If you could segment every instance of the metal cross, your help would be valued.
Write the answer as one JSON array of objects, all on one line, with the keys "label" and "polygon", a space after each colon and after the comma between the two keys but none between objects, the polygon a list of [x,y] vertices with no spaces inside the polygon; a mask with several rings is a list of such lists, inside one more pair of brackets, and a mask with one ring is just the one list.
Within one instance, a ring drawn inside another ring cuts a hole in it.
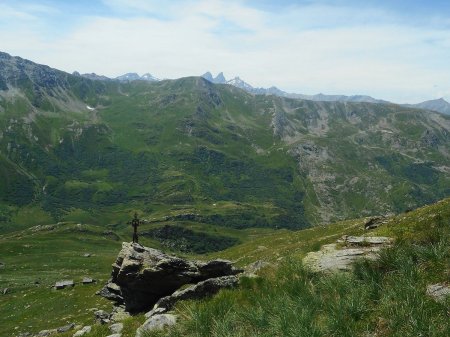
[{"label": "metal cross", "polygon": [[134,230],[133,233],[133,243],[138,243],[138,238],[137,229],[140,224],[142,224],[142,222],[138,217],[137,213],[135,213],[133,219],[127,223],[132,225]]}]

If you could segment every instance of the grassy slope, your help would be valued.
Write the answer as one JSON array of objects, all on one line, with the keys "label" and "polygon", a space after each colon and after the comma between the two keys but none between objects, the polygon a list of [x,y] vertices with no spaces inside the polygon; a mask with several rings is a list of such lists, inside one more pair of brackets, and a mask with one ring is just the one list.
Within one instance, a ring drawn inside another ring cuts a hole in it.
[{"label": "grassy slope", "polygon": [[[385,328],[387,336],[394,331],[406,331],[406,335],[423,331],[423,324],[431,324],[432,330],[429,335],[440,336],[439,329],[448,328],[443,322],[443,307],[428,300],[423,295],[426,283],[448,280],[448,232],[450,221],[450,198],[440,203],[395,217],[385,226],[376,231],[375,235],[392,235],[407,243],[387,254],[381,264],[361,267],[358,273],[342,277],[325,278],[302,271],[300,260],[308,251],[317,250],[321,244],[332,242],[344,234],[362,234],[363,219],[343,222],[330,226],[297,231],[262,229],[236,230],[211,226],[201,227],[205,231],[239,238],[243,243],[221,252],[201,256],[187,255],[204,259],[219,257],[235,260],[237,265],[243,266],[258,260],[269,261],[281,267],[266,269],[261,280],[246,280],[240,290],[223,292],[213,300],[181,304],[177,310],[187,320],[168,335],[224,336],[231,335],[295,335],[303,329],[312,335],[361,335],[362,331]],[[105,227],[68,223],[59,225],[52,230],[34,232],[30,230],[0,236],[0,255],[6,267],[0,270],[0,288],[9,287],[11,292],[3,296],[0,305],[0,335],[8,335],[18,331],[33,331],[60,326],[67,322],[91,324],[94,316],[85,309],[95,307],[110,310],[111,303],[93,295],[108,278],[110,267],[120,247],[120,242],[131,234],[128,228],[110,227],[114,234],[105,234]],[[48,289],[55,281],[69,278],[79,282],[83,276],[91,276],[99,280],[98,284],[86,286],[78,285],[73,289],[58,291]],[[399,304],[421,306],[419,311],[404,312],[395,323],[390,321],[390,309],[396,315],[392,300]],[[144,320],[143,316],[137,316],[125,322],[127,331],[124,336],[135,336],[132,332]],[[420,319],[420,325],[409,332],[401,323],[401,319]],[[420,294],[409,303],[408,293],[399,292],[403,283],[410,292]],[[91,336],[107,336],[106,330],[98,327]],[[155,247],[162,247],[156,242],[144,237],[142,243]],[[186,227],[198,230],[200,225],[184,223]],[[408,250],[412,241],[419,245],[417,250]],[[155,228],[162,224],[147,224],[143,229]],[[81,256],[86,252],[94,254],[90,259]],[[305,317],[300,322],[293,317]],[[382,317],[378,322],[372,317]],[[48,319],[42,319],[42,311]]]},{"label": "grassy slope", "polygon": [[[425,294],[426,286],[439,282],[449,282],[450,262],[450,198],[437,204],[395,217],[386,225],[374,231],[373,235],[390,235],[397,239],[395,246],[382,252],[379,261],[358,263],[352,273],[332,275],[311,274],[301,266],[300,257],[311,248],[301,241],[282,255],[284,261],[277,269],[267,268],[261,279],[245,279],[238,291],[223,291],[216,297],[207,301],[178,304],[177,312],[184,320],[174,329],[159,333],[148,334],[148,336],[365,336],[448,336],[450,332],[448,317],[449,302],[437,303]],[[268,236],[267,240],[275,250],[263,254],[272,258],[279,252],[276,238]],[[295,241],[296,236],[278,237],[278,239],[288,245]],[[348,233],[362,231],[350,226]]]}]

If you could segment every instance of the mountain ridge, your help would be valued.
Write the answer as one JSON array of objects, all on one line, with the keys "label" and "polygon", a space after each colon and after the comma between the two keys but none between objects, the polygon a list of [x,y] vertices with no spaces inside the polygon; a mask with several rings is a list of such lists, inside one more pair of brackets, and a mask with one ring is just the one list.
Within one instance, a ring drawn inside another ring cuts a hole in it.
[{"label": "mountain ridge", "polygon": [[[397,104],[381,99],[377,99],[367,95],[332,95],[320,93],[313,95],[309,95],[294,93],[288,93],[274,86],[267,88],[256,88],[243,80],[239,77],[236,77],[230,80],[226,80],[222,72],[217,76],[221,75],[219,80],[213,77],[211,73],[207,72],[201,76],[213,83],[220,84],[229,84],[240,88],[252,94],[265,95],[273,95],[296,99],[302,99],[315,101],[344,102],[363,102],[379,104]],[[441,99],[425,101],[417,104],[399,104],[404,106],[430,110],[450,115],[450,103],[446,102],[442,97]]]},{"label": "mountain ridge", "polygon": [[[192,219],[197,223],[237,228],[255,227],[298,228],[363,215],[397,212],[448,196],[450,189],[449,164],[450,118],[433,112],[390,104],[376,104],[361,102],[321,102],[252,94],[231,85],[217,85],[200,77],[148,82],[97,81],[69,74],[27,61],[7,58],[0,62],[0,81],[7,89],[0,92],[0,169],[7,178],[0,183],[0,219],[4,228],[11,230],[19,223],[24,227],[40,218],[44,222],[83,218],[95,223],[114,221],[114,214],[132,209],[142,209],[161,217],[170,215],[187,222],[182,214],[200,214]],[[25,222],[23,214],[31,211],[38,215]]]}]

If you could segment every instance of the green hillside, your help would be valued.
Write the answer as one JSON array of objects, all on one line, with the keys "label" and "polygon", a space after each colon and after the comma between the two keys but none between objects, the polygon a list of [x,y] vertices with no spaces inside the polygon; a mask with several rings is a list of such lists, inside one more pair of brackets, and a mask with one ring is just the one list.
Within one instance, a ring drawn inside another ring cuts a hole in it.
[{"label": "green hillside", "polygon": [[402,211],[432,202],[450,195],[449,157],[450,137],[450,118],[441,114],[389,104],[316,102],[250,94],[229,85],[215,85],[201,78],[194,77],[149,83],[142,81],[123,83],[112,81],[95,81],[62,72],[2,53],[0,57],[0,167],[0,231],[5,233],[35,225],[71,220],[101,225],[121,223],[137,210],[146,219],[196,214],[195,223],[240,229],[249,227],[298,229],[343,219]]},{"label": "green hillside", "polygon": [[[161,334],[169,336],[266,336],[278,335],[297,336],[300,330],[306,335],[323,336],[359,336],[369,332],[377,332],[379,336],[391,336],[397,333],[407,336],[447,336],[450,328],[447,316],[448,304],[435,302],[425,295],[426,285],[438,282],[448,282],[449,258],[450,198],[438,203],[391,218],[384,224],[369,235],[386,235],[396,238],[396,245],[382,254],[380,262],[362,263],[351,273],[335,277],[307,272],[302,266],[301,260],[307,252],[319,249],[321,245],[333,242],[343,235],[359,235],[365,233],[364,224],[367,219],[358,219],[298,231],[263,229],[251,229],[239,230],[215,226],[203,227],[191,222],[184,227],[194,232],[205,231],[208,235],[234,238],[240,243],[223,251],[205,254],[183,253],[185,245],[168,247],[165,243],[146,235],[140,239],[144,245],[162,249],[192,258],[208,259],[220,257],[234,260],[239,267],[261,260],[272,263],[260,273],[261,278],[244,280],[238,290],[224,291],[212,299],[199,302],[182,302],[175,309],[183,320],[177,328]],[[122,241],[129,241],[132,229],[118,225],[101,226],[72,223],[60,223],[35,227],[13,233],[0,235],[0,253],[2,265],[0,272],[0,289],[8,288],[6,295],[0,295],[0,336],[10,336],[23,332],[36,332],[73,322],[93,325],[92,307],[111,311],[112,303],[94,294],[109,278],[112,263],[120,249]],[[146,320],[142,314],[125,321],[124,337],[134,337],[136,328]],[[49,288],[61,279],[74,279],[76,287],[59,291]],[[97,326],[89,337],[108,336],[107,327]],[[164,228],[159,223],[143,225],[142,232],[148,232]],[[81,285],[80,280],[86,276],[98,279],[94,285]],[[58,335],[62,337],[72,336],[72,332]]]}]

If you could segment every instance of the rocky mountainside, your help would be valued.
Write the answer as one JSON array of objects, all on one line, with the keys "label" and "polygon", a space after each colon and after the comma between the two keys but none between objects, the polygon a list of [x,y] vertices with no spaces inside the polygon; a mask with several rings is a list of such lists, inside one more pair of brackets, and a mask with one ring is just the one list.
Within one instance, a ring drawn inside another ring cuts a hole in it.
[{"label": "rocky mountainside", "polygon": [[138,209],[144,214],[195,222],[236,228],[257,227],[296,228],[364,215],[397,212],[434,201],[450,194],[450,118],[438,113],[391,104],[377,104],[361,102],[322,102],[252,94],[231,85],[215,85],[201,76],[153,82],[139,81],[126,82],[94,80],[66,73],[16,57],[0,54],[0,170],[4,178],[0,183],[0,218],[2,230],[70,219],[84,219],[97,223],[116,222],[117,215]]}]

